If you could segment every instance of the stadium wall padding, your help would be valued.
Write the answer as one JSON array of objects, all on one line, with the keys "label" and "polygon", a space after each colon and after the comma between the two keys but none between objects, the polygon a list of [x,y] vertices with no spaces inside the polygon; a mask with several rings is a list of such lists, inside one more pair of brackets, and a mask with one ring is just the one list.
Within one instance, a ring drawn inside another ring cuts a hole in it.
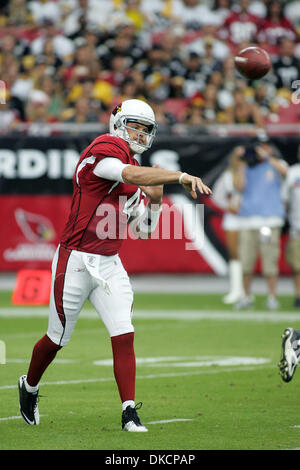
[{"label": "stadium wall padding", "polygon": [[[0,271],[16,271],[23,268],[50,269],[51,261],[67,218],[71,200],[73,171],[81,153],[96,135],[59,135],[48,137],[34,137],[17,134],[0,137],[0,208],[2,227],[0,234]],[[220,275],[227,275],[227,255],[222,228],[223,211],[207,197],[200,196],[196,202],[179,185],[166,185],[164,193],[164,216],[150,240],[146,241],[137,240],[128,233],[120,252],[120,256],[129,274],[146,273],[213,273]],[[235,146],[252,142],[252,137],[219,137],[206,135],[192,136],[158,136],[152,148],[141,157],[141,164],[151,166],[156,164],[167,169],[184,171],[199,176],[211,187],[227,166],[230,153]],[[272,140],[279,153],[290,164],[295,164],[300,137],[275,136]],[[285,246],[288,236],[286,224],[282,232],[280,264],[280,274],[290,274],[290,269],[285,260]],[[192,235],[190,231],[193,217],[197,217],[199,232]],[[166,237],[164,220],[167,220],[169,230]],[[185,212],[188,206],[192,207],[193,214]],[[179,236],[174,231],[175,226],[180,227]],[[260,273],[260,263],[258,259],[256,271]]]}]

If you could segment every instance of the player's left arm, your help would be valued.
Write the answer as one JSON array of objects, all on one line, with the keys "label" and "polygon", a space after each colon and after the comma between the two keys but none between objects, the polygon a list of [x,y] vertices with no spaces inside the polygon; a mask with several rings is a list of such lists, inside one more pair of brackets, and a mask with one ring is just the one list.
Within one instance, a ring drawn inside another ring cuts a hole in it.
[{"label": "player's left arm", "polygon": [[[143,193],[150,199],[146,207],[145,207],[143,199],[138,208],[136,216],[132,218],[129,222],[130,227],[134,234],[140,239],[145,240],[149,238],[154,231],[158,224],[159,220],[162,210],[162,203],[164,184],[160,184],[153,186],[149,186],[141,185],[139,186]],[[159,168],[159,165],[154,165],[153,168]]]},{"label": "player's left arm", "polygon": [[128,222],[131,229],[135,236],[140,239],[144,240],[148,239],[157,227],[162,210],[162,205],[158,203],[154,203],[149,201],[147,205],[144,204],[144,200],[142,200],[138,207],[135,211],[131,216]]}]

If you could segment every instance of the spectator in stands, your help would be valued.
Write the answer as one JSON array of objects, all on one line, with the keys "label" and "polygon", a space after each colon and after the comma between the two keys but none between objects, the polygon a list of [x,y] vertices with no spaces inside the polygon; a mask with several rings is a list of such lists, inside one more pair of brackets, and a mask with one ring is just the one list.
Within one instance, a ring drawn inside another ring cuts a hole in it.
[{"label": "spectator in stands", "polygon": [[62,22],[62,27],[65,35],[72,39],[83,35],[87,28],[92,27],[96,28],[100,32],[114,32],[120,19],[124,19],[123,7],[122,2],[102,0],[75,0],[75,5],[70,10]]},{"label": "spectator in stands", "polygon": [[34,16],[30,11],[28,3],[26,0],[10,0],[6,8],[7,12],[6,23],[15,25],[21,27],[28,26],[32,26],[35,20]]},{"label": "spectator in stands", "polygon": [[265,18],[265,17],[267,13],[266,2],[267,4],[268,0],[250,0],[248,11],[261,19]]},{"label": "spectator in stands", "polygon": [[119,54],[113,56],[111,62],[110,68],[105,70],[101,75],[102,79],[106,80],[115,90],[115,93],[118,93],[123,82],[130,74],[130,62],[126,56]]},{"label": "spectator in stands", "polygon": [[176,0],[143,0],[141,6],[141,10],[144,14],[146,16],[148,27],[149,28],[156,33],[164,31],[174,24],[179,24],[181,20],[180,19],[175,10]]},{"label": "spectator in stands", "polygon": [[53,46],[55,53],[64,63],[70,61],[74,52],[74,45],[72,41],[58,31],[53,19],[48,18],[44,18],[40,32],[42,34],[31,43],[31,53],[36,56],[42,53],[45,41],[50,38],[53,40]]},{"label": "spectator in stands", "polygon": [[298,0],[291,0],[291,1],[285,3],[284,10],[285,16],[290,20],[295,27],[296,30],[299,36],[300,33],[300,1]]},{"label": "spectator in stands", "polygon": [[197,93],[191,98],[188,106],[184,112],[184,123],[188,125],[201,125],[203,126],[227,122],[226,111],[222,104],[222,100],[220,100],[219,91],[216,85],[210,82],[209,82],[201,92]]},{"label": "spectator in stands", "polygon": [[[255,106],[256,104],[259,109],[260,113],[264,122],[266,121],[270,114],[272,109],[272,99],[274,91],[274,87],[262,81],[258,81],[258,84],[255,86],[254,91],[254,100]],[[269,88],[271,89],[271,93],[270,94]]]},{"label": "spectator in stands", "polygon": [[147,56],[147,61],[138,65],[139,70],[143,73],[145,82],[145,86],[147,94],[150,99],[168,99],[170,92],[170,82],[172,73],[169,67],[168,60],[167,61],[168,56],[165,52],[162,46],[158,44],[154,44],[154,46],[148,51]]},{"label": "spectator in stands", "polygon": [[207,81],[207,84],[211,84],[215,86],[218,90],[217,97],[218,95],[218,103],[220,109],[218,115],[218,121],[224,124],[230,123],[230,110],[234,103],[232,92],[225,85],[223,78],[222,72],[216,69],[210,76]]},{"label": "spectator in stands", "polygon": [[43,25],[45,21],[49,20],[53,24],[59,25],[61,18],[61,9],[59,3],[55,1],[49,1],[33,0],[29,2],[29,8],[34,18],[35,23],[40,24],[38,25]]},{"label": "spectator in stands", "polygon": [[20,39],[14,34],[9,32],[1,37],[0,44],[0,56],[2,61],[4,60],[5,56],[13,54],[14,57],[20,60],[25,55],[29,53],[29,47],[27,41]]},{"label": "spectator in stands", "polygon": [[212,15],[211,11],[207,5],[203,2],[199,0],[182,0],[179,2],[175,2],[174,9],[174,16],[181,19],[180,20],[188,30],[195,30],[200,29],[206,24],[212,21]]},{"label": "spectator in stands", "polygon": [[176,33],[170,28],[163,36],[160,41],[159,44],[162,49],[164,56],[164,60],[168,65],[170,75],[169,86],[170,84],[169,93],[169,98],[178,97],[180,98],[184,96],[183,88],[184,78],[183,78],[186,71],[186,67],[184,63],[183,58],[185,54],[182,46],[182,42]]},{"label": "spectator in stands", "polygon": [[244,295],[236,304],[236,309],[250,308],[253,304],[253,297],[251,293],[252,278],[258,254],[260,253],[262,260],[262,272],[266,280],[268,289],[267,308],[272,309],[277,309],[279,304],[276,298],[276,289],[278,273],[278,263],[280,251],[280,236],[285,217],[285,212],[281,195],[282,179],[287,173],[287,164],[278,158],[274,149],[268,142],[260,142],[255,145],[244,149],[243,161],[239,166],[239,170],[236,174],[234,182],[236,189],[241,192],[241,204],[239,212],[240,220],[240,239],[239,254],[242,266]]},{"label": "spectator in stands", "polygon": [[3,57],[1,65],[1,78],[6,84],[7,89],[10,90],[13,85],[18,78],[19,76],[20,70],[20,66],[18,62],[14,57],[13,54],[8,54]]},{"label": "spectator in stands", "polygon": [[7,88],[10,92],[12,97],[19,102],[19,109],[22,109],[21,113],[24,118],[24,105],[27,100],[28,96],[34,85],[33,75],[31,77],[32,70],[34,66],[34,58],[31,56],[28,64],[24,59],[23,64],[23,69],[21,73],[19,72],[17,78],[13,79],[9,84],[4,75],[5,71],[7,71],[7,66],[6,68],[2,62],[1,67],[2,71],[1,78],[7,83]]},{"label": "spectator in stands", "polygon": [[258,29],[258,26],[260,22],[260,18],[258,16],[254,15],[249,12],[249,8],[250,0],[241,0],[238,5],[233,12],[227,17],[223,26],[220,30],[219,34],[221,39],[229,41],[230,44],[236,48],[239,45],[244,41],[251,42],[255,42]]},{"label": "spectator in stands", "polygon": [[263,116],[257,104],[246,99],[245,93],[242,90],[236,89],[233,94],[234,102],[233,106],[228,111],[228,123],[235,124],[255,124],[258,128],[262,128],[264,123]]},{"label": "spectator in stands", "polygon": [[243,146],[235,147],[230,156],[228,166],[218,179],[213,188],[213,199],[216,204],[224,210],[224,215],[222,223],[222,227],[225,235],[225,240],[228,256],[229,286],[229,292],[223,298],[224,304],[235,304],[243,295],[242,272],[238,249],[239,243],[240,222],[238,214],[240,205],[241,195],[239,191],[235,188],[234,183],[237,174],[241,163],[240,159],[244,152]]},{"label": "spectator in stands", "polygon": [[71,64],[66,68],[65,79],[68,80],[74,78],[80,79],[86,78],[89,74],[89,68],[91,63],[96,57],[96,51],[90,49],[85,39],[81,38],[77,38],[74,42],[76,49],[74,52],[74,57]]},{"label": "spectator in stands", "polygon": [[121,24],[117,30],[113,38],[110,38],[105,42],[101,46],[98,50],[99,56],[101,61],[106,69],[109,69],[112,65],[113,58],[116,56],[122,56],[127,59],[128,67],[134,66],[143,56],[145,52],[137,39],[134,29],[130,28],[126,28],[127,24]]},{"label": "spectator in stands", "polygon": [[142,30],[145,26],[145,24],[146,18],[141,9],[141,0],[125,0],[125,14],[132,22],[134,26],[136,31],[138,31]]},{"label": "spectator in stands", "polygon": [[219,62],[223,62],[230,53],[230,50],[228,46],[225,41],[220,40],[216,35],[208,32],[207,34],[202,33],[201,37],[197,36],[194,40],[190,41],[190,39],[186,45],[183,41],[183,49],[189,52],[193,52],[197,53],[200,57],[204,57],[205,55],[209,55],[213,59]]},{"label": "spectator in stands", "polygon": [[[54,76],[64,84],[55,94],[55,103],[66,101],[66,109],[82,95],[83,82],[93,80],[94,102],[99,98],[101,112],[111,105],[113,98],[123,94],[122,85],[125,81],[128,93],[132,95],[133,84],[126,80],[132,77],[136,82],[136,95],[159,100],[172,98],[189,99],[203,93],[208,84],[217,87],[217,100],[214,113],[209,91],[203,107],[191,106],[186,122],[228,122],[227,109],[234,98],[233,91],[242,89],[246,82],[235,70],[233,59],[236,48],[249,44],[248,40],[255,41],[258,23],[254,11],[261,17],[266,3],[269,5],[270,31],[280,36],[278,29],[271,26],[283,15],[278,1],[248,1],[218,0],[211,2],[212,8],[203,0],[63,0],[47,2],[35,0],[27,3],[23,0],[13,0],[4,5],[2,10],[7,16],[1,20],[7,27],[0,41],[0,66],[1,78],[6,80],[14,100],[19,102],[18,108],[22,117],[28,95],[43,75]],[[299,78],[299,65],[294,55],[294,41],[282,42],[279,52],[283,56],[274,61],[274,72],[278,89],[286,87],[291,91],[291,82]],[[247,113],[245,104],[241,103],[242,112],[238,110],[233,122],[258,121],[258,112]],[[254,109],[256,99],[262,111],[266,110],[262,92],[252,93]],[[28,27],[19,39],[12,24],[22,24],[23,20]],[[284,31],[288,36],[294,27],[291,23]],[[219,36],[214,34],[216,27],[220,28]],[[271,83],[272,75],[268,75],[267,82]],[[229,44],[233,55],[229,54]]]},{"label": "spectator in stands", "polygon": [[146,92],[145,91],[145,87],[144,78],[142,73],[137,67],[133,67],[135,68],[131,69],[129,77],[130,77],[130,79],[134,81],[136,89],[136,95],[139,96],[145,96]]},{"label": "spectator in stands", "polygon": [[120,87],[120,93],[117,97],[118,103],[129,99],[142,99],[146,97],[140,94],[136,83],[134,79],[130,76],[126,78],[125,78]]},{"label": "spectator in stands", "polygon": [[204,102],[203,113],[204,123],[207,124],[212,124],[217,123],[218,119],[217,114],[219,110],[219,107],[217,97],[218,90],[217,87],[211,84],[208,84],[203,91],[202,96],[203,94]]},{"label": "spectator in stands", "polygon": [[206,83],[207,81],[214,71],[217,71],[221,69],[221,64],[219,60],[214,56],[213,51],[214,38],[210,36],[206,36],[203,41],[204,43],[204,53],[202,57],[201,55],[201,71],[205,78]]},{"label": "spectator in stands", "polygon": [[158,132],[161,133],[168,133],[170,129],[170,125],[171,126],[175,125],[177,121],[176,120],[175,116],[169,112],[165,109],[165,101],[163,100],[152,100],[151,102],[151,106],[154,112],[156,121],[158,125]]},{"label": "spectator in stands", "polygon": [[45,62],[49,67],[53,67],[57,71],[63,64],[62,60],[60,59],[54,49],[53,38],[50,38],[45,40],[41,53]]},{"label": "spectator in stands", "polygon": [[182,89],[183,89],[183,96],[186,98],[190,98],[196,94],[196,93],[200,92],[204,89],[205,85],[205,76],[202,72],[201,67],[201,60],[200,55],[195,52],[190,52],[185,63],[185,70],[183,75],[184,81]]},{"label": "spectator in stands", "polygon": [[230,54],[224,60],[222,64],[222,70],[221,68],[222,78],[222,84],[223,88],[231,92],[232,93],[236,88],[240,88],[239,83],[242,82],[244,83],[243,79],[238,75],[238,73],[235,68],[234,61],[234,56]]},{"label": "spectator in stands", "polygon": [[48,110],[51,115],[57,118],[59,118],[63,109],[65,105],[62,92],[61,81],[56,79],[49,75],[42,75],[37,81],[35,85],[37,89],[42,91],[49,97],[49,101]]},{"label": "spectator in stands", "polygon": [[49,113],[48,109],[50,101],[49,97],[41,90],[32,90],[29,97],[26,109],[26,114],[28,127],[27,128],[27,133],[30,135],[48,136],[54,133],[52,128],[47,124],[52,124],[58,121]]},{"label": "spectator in stands", "polygon": [[226,18],[230,15],[231,11],[232,4],[232,0],[214,0],[212,7],[212,11],[214,14],[216,19],[216,23],[220,26],[222,26],[225,22]]},{"label": "spectator in stands", "polygon": [[107,98],[109,104],[111,101],[111,96],[105,95],[105,91],[111,90],[109,89],[105,89],[106,82],[100,80],[95,82],[92,78],[88,78],[81,83],[81,97],[88,99],[90,111],[92,111],[98,115],[107,110],[106,99]]},{"label": "spectator in stands", "polygon": [[1,96],[0,109],[0,134],[2,135],[14,131],[17,127],[20,121],[20,115],[15,107],[13,102],[10,97],[9,92],[6,90],[1,89],[0,92]]},{"label": "spectator in stands", "polygon": [[298,35],[293,24],[284,15],[284,11],[282,2],[278,0],[272,0],[267,2],[267,13],[265,18],[260,23],[257,37],[259,42],[262,43],[262,47],[278,46],[279,42],[284,38],[289,38],[292,42],[296,40]]},{"label": "spectator in stands", "polygon": [[79,124],[86,123],[95,123],[99,122],[99,117],[100,117],[95,111],[90,109],[89,103],[88,99],[84,97],[80,97],[76,102],[72,110],[72,115],[68,120],[67,118],[66,122]]},{"label": "spectator in stands", "polygon": [[160,40],[160,44],[165,52],[168,53],[172,61],[176,60],[180,64],[178,64],[180,71],[182,66],[182,56],[184,52],[184,47],[181,35],[177,32],[175,28],[170,28],[165,31]]},{"label": "spectator in stands", "polygon": [[283,38],[280,42],[279,55],[277,59],[273,63],[273,68],[276,79],[276,88],[286,88],[290,91],[292,89],[292,85],[293,81],[298,80],[300,76],[300,67],[299,62],[294,55],[295,45],[294,41],[287,38]]},{"label": "spectator in stands", "polygon": [[288,262],[293,269],[295,296],[294,305],[296,308],[300,308],[300,213],[299,209],[300,205],[300,144],[298,150],[298,163],[291,166],[288,170],[282,193],[283,199],[287,207],[289,227],[289,240],[286,253]]},{"label": "spectator in stands", "polygon": [[71,39],[73,39],[77,37],[81,37],[84,33],[88,24],[90,19],[89,15],[88,0],[79,0],[75,8],[70,11],[66,16],[63,22],[63,30],[65,35]]},{"label": "spectator in stands", "polygon": [[87,26],[81,37],[83,38],[87,46],[90,50],[90,52],[94,54],[98,59],[98,54],[97,49],[101,44],[102,38],[101,31],[98,30],[95,26],[91,25],[87,25]]},{"label": "spectator in stands", "polygon": [[201,126],[205,126],[205,120],[203,115],[204,103],[204,98],[200,95],[198,95],[193,98],[190,102],[187,108],[184,110],[183,115],[182,121],[185,125],[193,127],[197,129]]},{"label": "spectator in stands", "polygon": [[224,107],[220,98],[219,91],[217,87],[211,83],[208,83],[202,93],[204,100],[203,114],[204,124],[210,125],[208,124],[223,123],[228,123],[230,116],[230,109],[225,103]]}]

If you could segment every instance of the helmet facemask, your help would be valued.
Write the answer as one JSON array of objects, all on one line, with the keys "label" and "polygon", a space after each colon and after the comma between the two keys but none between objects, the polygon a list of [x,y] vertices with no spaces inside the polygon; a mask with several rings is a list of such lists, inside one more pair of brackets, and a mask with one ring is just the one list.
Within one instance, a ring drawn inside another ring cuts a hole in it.
[{"label": "helmet facemask", "polygon": [[[152,109],[148,104],[141,100],[135,99],[129,99],[131,100],[126,100],[116,106],[111,113],[109,125],[110,134],[121,138],[127,142],[131,151],[135,154],[140,154],[151,147],[154,138],[156,134],[157,126],[154,113]],[[137,129],[137,127],[141,127],[141,129]],[[136,126],[137,123],[141,126]]]},{"label": "helmet facemask", "polygon": [[[154,120],[146,119],[142,119],[136,116],[120,116],[120,118],[115,122],[116,132],[119,136],[123,138],[128,143],[131,150],[135,153],[140,154],[151,147],[155,136],[156,135],[157,125]],[[134,131],[137,135],[136,139],[134,140],[131,139],[129,134],[128,129]],[[144,129],[138,129],[131,125],[133,123],[137,123],[147,127]],[[145,138],[141,137],[145,135]]]}]

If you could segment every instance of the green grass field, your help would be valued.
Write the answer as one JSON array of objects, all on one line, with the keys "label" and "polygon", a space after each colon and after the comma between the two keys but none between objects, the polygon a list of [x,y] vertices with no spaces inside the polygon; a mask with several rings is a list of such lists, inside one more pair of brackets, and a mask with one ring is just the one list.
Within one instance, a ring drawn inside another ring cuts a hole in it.
[{"label": "green grass field", "polygon": [[294,449],[300,447],[300,417],[297,411],[299,404],[300,371],[288,385],[282,382],[277,369],[281,345],[281,334],[286,326],[300,327],[300,312],[292,308],[292,297],[280,297],[281,307],[277,313],[264,311],[265,296],[257,296],[256,307],[250,312],[234,312],[231,307],[222,306],[221,295],[135,294],[135,347],[137,362],[136,402],[143,401],[139,416],[150,432],[138,434],[121,432],[121,406],[110,362],[111,356],[110,340],[104,327],[88,303],[83,311],[69,345],[60,351],[55,362],[46,371],[40,387],[41,398],[39,404],[41,422],[39,426],[29,426],[19,417],[17,382],[19,375],[26,373],[33,345],[45,333],[47,326],[47,308],[18,308],[10,306],[10,292],[0,292],[0,339],[6,342],[7,363],[0,366],[0,450],[68,449],[87,450],[155,450],[267,450]]}]

